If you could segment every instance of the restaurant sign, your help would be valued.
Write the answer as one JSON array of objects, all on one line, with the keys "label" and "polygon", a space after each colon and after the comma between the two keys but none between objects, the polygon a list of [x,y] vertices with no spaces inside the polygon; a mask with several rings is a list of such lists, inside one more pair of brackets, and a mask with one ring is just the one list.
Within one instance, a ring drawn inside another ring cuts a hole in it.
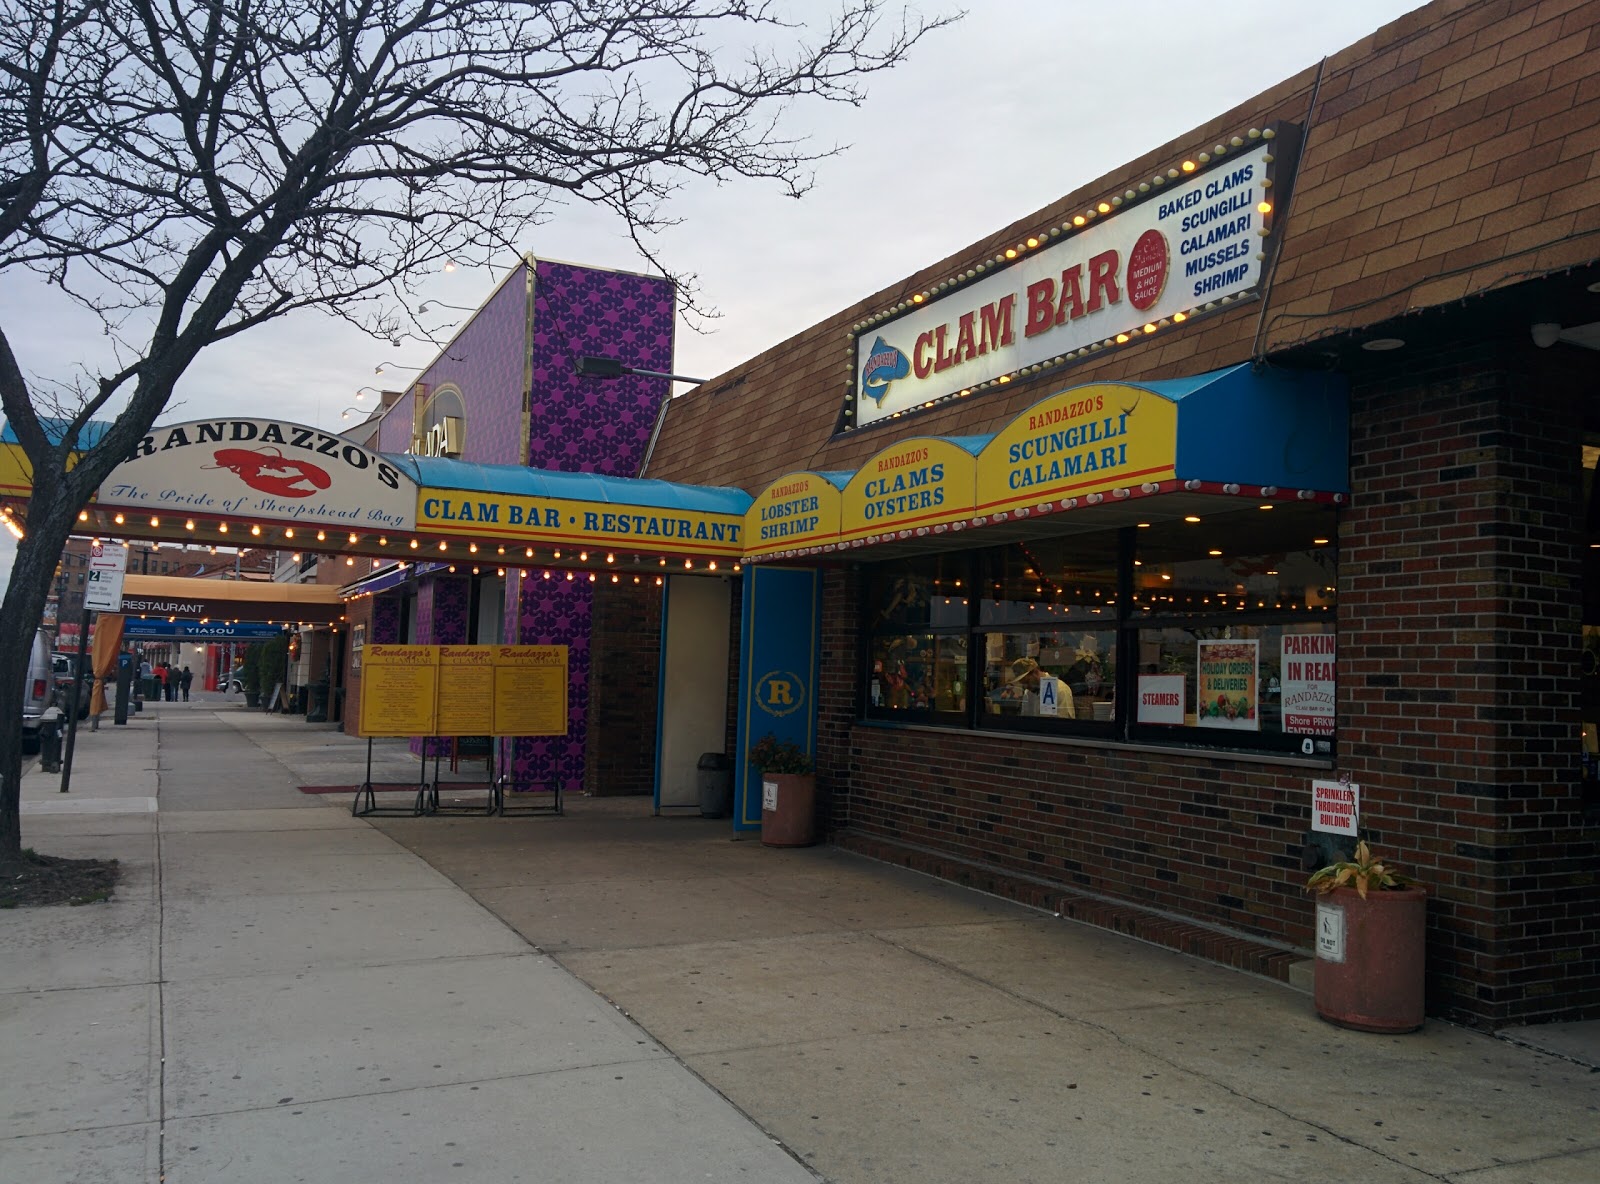
[{"label": "restaurant sign", "polygon": [[988,515],[1170,479],[1174,473],[1177,433],[1177,409],[1175,403],[1150,389],[1115,383],[1098,383],[1074,387],[1048,398],[1019,414],[988,443],[979,458],[976,499],[978,514]]},{"label": "restaurant sign", "polygon": [[408,529],[415,523],[415,483],[381,456],[342,437],[302,425],[277,420],[221,418],[154,427],[100,487],[98,503],[104,507],[127,508],[154,515],[194,515],[359,529]]},{"label": "restaurant sign", "polygon": [[743,515],[667,508],[423,487],[419,493],[417,520],[419,527],[436,532],[447,531],[454,535],[560,546],[607,546],[686,555],[739,556],[745,520]]},{"label": "restaurant sign", "polygon": [[923,437],[900,442],[869,459],[843,490],[840,530],[841,541],[893,537],[905,532],[918,536],[971,518],[978,459],[961,444],[945,438]]},{"label": "restaurant sign", "polygon": [[755,557],[824,544],[837,542],[841,515],[841,492],[827,476],[814,472],[799,471],[787,474],[770,485],[755,498],[745,516],[744,531],[745,555]]},{"label": "restaurant sign", "polygon": [[1251,291],[1262,278],[1265,235],[1270,227],[1273,142],[1261,140],[1188,179],[1165,184],[1129,207],[1082,227],[938,298],[919,303],[901,316],[862,327],[855,338],[856,425],[863,426],[1102,342],[1197,311],[1216,301]]}]

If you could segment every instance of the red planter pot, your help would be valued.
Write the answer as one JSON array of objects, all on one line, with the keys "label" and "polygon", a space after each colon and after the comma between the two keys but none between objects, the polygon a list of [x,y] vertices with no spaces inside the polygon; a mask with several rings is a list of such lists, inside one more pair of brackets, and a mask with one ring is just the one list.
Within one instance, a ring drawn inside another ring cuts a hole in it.
[{"label": "red planter pot", "polygon": [[1355,889],[1345,887],[1317,897],[1316,956],[1313,997],[1318,1016],[1342,1027],[1378,1033],[1400,1033],[1418,1030],[1424,1022],[1425,990],[1426,889],[1419,887],[1369,891],[1364,900]]},{"label": "red planter pot", "polygon": [[780,847],[812,846],[817,840],[814,774],[782,774],[762,773],[762,794],[761,841],[764,845]]}]

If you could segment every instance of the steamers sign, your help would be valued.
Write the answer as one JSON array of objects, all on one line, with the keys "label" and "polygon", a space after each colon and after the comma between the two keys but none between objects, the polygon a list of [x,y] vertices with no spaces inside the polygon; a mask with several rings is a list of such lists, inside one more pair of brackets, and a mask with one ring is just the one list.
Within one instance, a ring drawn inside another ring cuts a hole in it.
[{"label": "steamers sign", "polygon": [[214,518],[264,518],[287,523],[369,529],[406,529],[415,525],[416,487],[411,478],[380,456],[344,438],[299,424],[263,419],[211,419],[153,428],[126,460],[113,471],[99,491],[99,504],[158,514],[196,514]]}]

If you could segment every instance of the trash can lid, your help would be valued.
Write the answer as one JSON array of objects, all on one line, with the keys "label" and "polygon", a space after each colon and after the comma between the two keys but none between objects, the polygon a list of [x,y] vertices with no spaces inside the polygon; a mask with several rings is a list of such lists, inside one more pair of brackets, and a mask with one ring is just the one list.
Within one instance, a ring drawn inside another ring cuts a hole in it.
[{"label": "trash can lid", "polygon": [[701,755],[696,768],[704,770],[722,770],[730,767],[728,758],[725,753],[715,752],[709,752]]}]

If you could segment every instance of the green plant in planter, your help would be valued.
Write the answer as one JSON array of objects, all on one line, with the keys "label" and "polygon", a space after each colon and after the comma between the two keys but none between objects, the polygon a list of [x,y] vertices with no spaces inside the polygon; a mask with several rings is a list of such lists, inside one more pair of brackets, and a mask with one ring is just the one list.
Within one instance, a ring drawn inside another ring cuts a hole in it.
[{"label": "green plant in planter", "polygon": [[758,740],[749,748],[748,760],[759,772],[779,774],[809,774],[815,772],[812,756],[793,741],[779,742],[773,733],[769,732]]},{"label": "green plant in planter", "polygon": [[245,647],[239,674],[242,690],[247,694],[259,694],[261,659],[259,643]]},{"label": "green plant in planter", "polygon": [[1411,879],[1396,872],[1373,855],[1365,839],[1358,842],[1351,859],[1331,863],[1312,874],[1307,883],[1307,888],[1320,893],[1328,893],[1340,887],[1354,886],[1364,900],[1370,890],[1396,890],[1411,887],[1415,884]]}]

